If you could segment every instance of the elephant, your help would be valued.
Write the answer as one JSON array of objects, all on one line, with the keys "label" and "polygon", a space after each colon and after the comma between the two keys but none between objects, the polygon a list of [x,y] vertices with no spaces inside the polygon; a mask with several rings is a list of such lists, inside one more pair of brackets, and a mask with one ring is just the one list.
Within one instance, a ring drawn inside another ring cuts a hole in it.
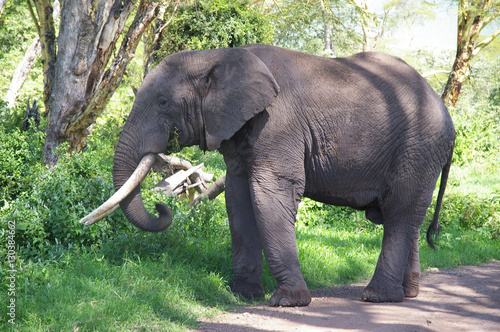
[{"label": "elephant", "polygon": [[[167,145],[175,142],[181,147],[197,145],[203,150],[218,150],[223,156],[227,167],[225,199],[231,237],[233,278],[230,284],[232,291],[248,298],[264,296],[262,281],[263,264],[262,253],[278,285],[270,300],[270,306],[307,306],[312,300],[300,267],[296,243],[295,224],[298,205],[302,197],[333,205],[345,206],[364,211],[367,219],[384,227],[382,247],[373,277],[362,293],[363,300],[371,302],[399,302],[418,295],[420,269],[418,241],[420,230],[440,174],[441,178],[434,216],[428,231],[428,242],[432,247],[432,232],[438,229],[438,219],[453,153],[456,132],[447,108],[423,77],[401,59],[377,52],[365,52],[342,58],[326,58],[268,45],[253,44],[238,47],[175,53],[164,58],[145,78],[139,90],[116,147],[113,168],[113,180],[117,198],[110,206],[118,202],[127,219],[141,230],[156,232],[166,229],[172,221],[172,214],[168,207],[157,203],[158,217],[151,216],[145,209],[141,195],[140,183],[154,161],[154,155],[167,151]],[[85,218],[87,224],[95,222]]]}]

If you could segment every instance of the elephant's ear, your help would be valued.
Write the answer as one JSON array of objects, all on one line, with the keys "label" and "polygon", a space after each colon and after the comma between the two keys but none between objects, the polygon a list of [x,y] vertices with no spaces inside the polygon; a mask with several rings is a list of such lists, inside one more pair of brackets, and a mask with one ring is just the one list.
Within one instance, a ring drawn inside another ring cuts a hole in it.
[{"label": "elephant's ear", "polygon": [[279,87],[268,67],[254,54],[244,49],[233,48],[218,50],[217,63],[208,74],[204,83],[205,98],[203,105],[206,145],[209,151],[219,148],[222,141],[231,138],[246,122],[269,106],[278,95]]}]

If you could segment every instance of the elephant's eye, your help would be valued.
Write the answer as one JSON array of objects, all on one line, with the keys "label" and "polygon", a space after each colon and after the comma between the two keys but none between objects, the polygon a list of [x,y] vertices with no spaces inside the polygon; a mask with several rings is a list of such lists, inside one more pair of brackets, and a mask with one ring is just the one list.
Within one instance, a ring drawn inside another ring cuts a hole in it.
[{"label": "elephant's eye", "polygon": [[168,105],[168,99],[164,97],[160,97],[158,100],[158,105],[162,108],[166,108]]}]

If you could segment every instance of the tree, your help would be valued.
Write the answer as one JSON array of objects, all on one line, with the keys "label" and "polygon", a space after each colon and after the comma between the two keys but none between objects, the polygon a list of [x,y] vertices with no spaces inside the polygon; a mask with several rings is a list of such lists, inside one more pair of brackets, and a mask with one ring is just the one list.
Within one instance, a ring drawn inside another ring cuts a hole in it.
[{"label": "tree", "polygon": [[[159,13],[160,2],[150,0],[122,0],[82,1],[70,0],[64,3],[61,10],[58,38],[52,16],[53,8],[50,0],[31,0],[28,1],[40,38],[44,79],[44,94],[43,98],[47,120],[46,138],[43,155],[46,164],[55,164],[58,156],[53,152],[62,142],[69,142],[70,151],[79,151],[85,147],[86,143],[85,139],[89,133],[88,129],[102,112],[118,85],[128,63],[133,56],[138,43],[145,29]],[[128,18],[135,11],[135,16],[123,39],[119,49],[116,53],[116,44],[124,31]]]},{"label": "tree", "polygon": [[483,29],[490,23],[500,16],[500,1],[496,0],[473,0],[471,1],[459,0],[458,13],[458,18],[457,49],[454,63],[443,93],[442,99],[447,107],[455,107],[461,90],[462,85],[467,77],[471,62],[474,57],[497,37],[500,33],[500,27],[497,29],[486,38],[481,41],[478,40]]},{"label": "tree", "polygon": [[288,0],[276,1],[271,8],[275,18],[275,28],[274,43],[279,46],[303,51],[314,54],[333,56],[340,54],[348,54],[358,49],[361,39],[357,29],[356,15],[357,15],[355,8],[344,1],[330,0],[292,1]]},{"label": "tree", "polygon": [[[23,85],[36,60],[40,55],[41,52],[40,37],[38,34],[32,41],[24,56],[22,61],[17,66],[13,76],[8,90],[5,96],[5,102],[7,102],[9,108],[13,108],[17,97],[19,92]],[[55,21],[58,19],[60,11],[60,5],[59,0],[55,0],[53,7],[53,20]]]},{"label": "tree", "polygon": [[408,46],[413,39],[412,31],[415,24],[434,15],[432,9],[436,5],[431,1],[395,0],[385,1],[381,9],[376,12],[368,7],[368,1],[364,0],[348,0],[358,10],[360,17],[360,22],[363,33],[363,51],[374,51],[378,45],[380,40],[384,37],[386,31],[399,25],[403,25],[409,31]]},{"label": "tree", "polygon": [[164,31],[160,39],[160,47],[155,54],[156,58],[160,59],[169,54],[185,50],[208,49],[227,47],[235,47],[252,43],[268,43],[272,42],[273,31],[267,17],[263,15],[257,6],[253,6],[249,1],[215,0],[184,1],[168,30]]},{"label": "tree", "polygon": [[350,3],[355,6],[360,16],[360,23],[362,28],[363,36],[363,51],[374,51],[380,38],[383,37],[389,12],[385,7],[383,16],[380,19],[377,14],[369,10],[368,5],[366,0],[349,0]]}]

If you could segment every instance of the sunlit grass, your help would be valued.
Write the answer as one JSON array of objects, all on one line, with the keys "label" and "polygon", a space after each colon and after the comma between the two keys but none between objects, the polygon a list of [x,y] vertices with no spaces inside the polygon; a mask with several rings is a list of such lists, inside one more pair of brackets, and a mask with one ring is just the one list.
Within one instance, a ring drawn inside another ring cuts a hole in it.
[{"label": "sunlit grass", "polygon": [[379,254],[382,234],[380,230],[372,231],[363,230],[357,231],[339,230],[329,226],[323,225],[319,225],[314,227],[299,227],[297,232],[298,242],[299,257],[304,275],[309,287],[315,288],[354,282],[366,279],[372,274]]}]

